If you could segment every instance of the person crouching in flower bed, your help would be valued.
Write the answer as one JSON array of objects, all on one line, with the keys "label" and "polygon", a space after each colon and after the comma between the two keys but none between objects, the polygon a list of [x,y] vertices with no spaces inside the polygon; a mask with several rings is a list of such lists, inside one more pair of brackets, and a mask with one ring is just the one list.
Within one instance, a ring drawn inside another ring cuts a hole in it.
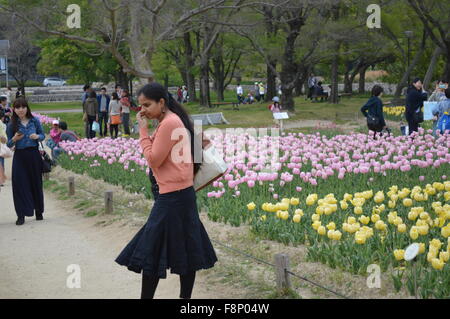
[{"label": "person crouching in flower bed", "polygon": [[[166,272],[169,268],[172,273],[180,275],[180,298],[187,299],[191,297],[195,279],[196,271],[213,267],[217,259],[215,252],[204,227],[200,220],[196,200],[196,195],[193,185],[194,174],[200,169],[199,164],[193,164],[195,139],[193,125],[187,113],[181,105],[175,101],[163,86],[157,83],[152,83],[144,86],[138,93],[139,103],[143,108],[137,115],[140,131],[140,144],[144,155],[153,173],[159,188],[159,194],[155,194],[156,199],[147,223],[133,238],[116,259],[116,262],[134,272],[143,274],[141,295],[141,299],[152,299],[160,278],[166,278]],[[159,123],[153,135],[148,136],[148,119],[156,119]],[[158,188],[151,188],[154,192]],[[178,155],[182,158],[173,158]]]},{"label": "person crouching in flower bed", "polygon": [[39,142],[43,141],[45,137],[40,121],[32,115],[30,108],[26,99],[20,96],[13,104],[13,114],[10,122],[7,128],[8,143],[8,147],[15,149],[12,166],[12,186],[14,205],[18,219],[15,225],[23,225],[25,221],[25,217],[32,217],[36,212],[36,220],[43,220],[44,204],[44,200],[42,178],[42,159],[39,150]]}]

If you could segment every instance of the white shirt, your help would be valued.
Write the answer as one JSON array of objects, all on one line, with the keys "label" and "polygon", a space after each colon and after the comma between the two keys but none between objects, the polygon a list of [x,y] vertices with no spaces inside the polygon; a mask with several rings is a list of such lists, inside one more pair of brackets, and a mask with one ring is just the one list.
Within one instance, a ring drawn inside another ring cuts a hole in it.
[{"label": "white shirt", "polygon": [[262,85],[261,84],[259,91],[261,95],[265,94],[265,87]]},{"label": "white shirt", "polygon": [[237,89],[237,94],[239,95],[243,95],[243,90],[242,86],[238,86]]}]

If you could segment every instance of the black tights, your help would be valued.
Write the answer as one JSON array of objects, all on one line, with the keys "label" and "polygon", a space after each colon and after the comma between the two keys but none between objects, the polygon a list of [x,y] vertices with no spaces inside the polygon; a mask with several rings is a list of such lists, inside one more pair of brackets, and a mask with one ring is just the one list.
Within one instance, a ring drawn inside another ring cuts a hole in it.
[{"label": "black tights", "polygon": [[[142,280],[142,284],[141,299],[153,299],[155,292],[159,282],[159,276],[151,276],[143,275]],[[190,299],[194,285],[196,272],[194,271],[184,275],[180,275],[180,299]]]},{"label": "black tights", "polygon": [[[112,138],[117,138],[118,136],[118,129],[119,125],[117,123],[116,125],[110,124],[110,134]],[[113,135],[114,132],[114,137]]]}]

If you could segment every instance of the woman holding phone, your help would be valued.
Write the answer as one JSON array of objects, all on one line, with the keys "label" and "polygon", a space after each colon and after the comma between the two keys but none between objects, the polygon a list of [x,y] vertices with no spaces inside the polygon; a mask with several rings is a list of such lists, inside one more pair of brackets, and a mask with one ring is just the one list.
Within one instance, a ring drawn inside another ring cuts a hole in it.
[{"label": "woman holding phone", "polygon": [[[180,298],[189,299],[193,289],[196,271],[213,267],[217,259],[214,249],[199,217],[196,201],[196,194],[193,186],[194,174],[200,168],[200,164],[194,164],[194,130],[193,125],[186,111],[167,91],[163,86],[157,83],[152,83],[144,86],[138,93],[139,103],[143,108],[137,115],[140,131],[140,145],[158,184],[158,188],[152,187],[156,199],[147,223],[135,236],[117,258],[116,262],[134,272],[143,274],[141,295],[141,299],[152,299],[160,278],[166,278],[166,272],[169,268],[172,273],[180,275]],[[149,137],[148,128],[148,119],[156,119],[159,123],[153,135]]]},{"label": "woman holding phone", "polygon": [[15,149],[12,166],[12,183],[13,197],[16,213],[18,218],[15,225],[23,225],[25,221],[25,217],[32,217],[36,213],[36,220],[43,220],[44,202],[42,179],[42,159],[39,150],[39,142],[43,141],[45,137],[40,121],[32,115],[30,108],[25,98],[20,97],[13,103],[13,112],[11,120],[7,128],[8,143],[8,147]]}]

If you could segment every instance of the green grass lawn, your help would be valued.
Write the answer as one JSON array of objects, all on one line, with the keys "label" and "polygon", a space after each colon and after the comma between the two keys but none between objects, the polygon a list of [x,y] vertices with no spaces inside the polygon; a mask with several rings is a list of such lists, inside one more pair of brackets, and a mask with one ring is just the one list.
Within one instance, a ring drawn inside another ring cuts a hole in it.
[{"label": "green grass lawn", "polygon": [[81,102],[56,102],[54,103],[32,103],[30,106],[33,112],[59,110],[80,109],[80,113],[82,109]]},{"label": "green grass lawn", "polygon": [[[330,121],[340,125],[357,123],[357,119],[362,117],[360,110],[361,106],[368,100],[367,96],[356,96],[349,98],[346,97],[341,99],[340,104],[332,104],[324,102],[320,103],[313,103],[310,101],[305,101],[304,97],[295,98],[295,112],[291,114],[290,121],[314,120],[325,121]],[[268,109],[269,102],[264,102],[251,105],[241,105],[239,111],[233,110],[232,105],[222,106],[218,108],[205,108],[201,107],[197,104],[191,103],[184,105],[190,114],[196,114],[222,112],[224,116],[230,123],[230,125],[220,125],[214,126],[221,129],[236,127],[248,128],[251,127],[266,127],[273,124],[273,119],[272,114]],[[84,137],[84,126],[81,113],[60,113],[56,111],[60,110],[81,108],[78,102],[72,103],[55,103],[43,105],[39,104],[35,104],[31,106],[33,111],[39,112],[39,110],[55,110],[55,112],[47,115],[66,121],[69,125],[69,129],[73,130]],[[303,130],[293,130],[307,133],[312,132],[312,128],[306,128]],[[135,112],[131,116],[132,121],[135,121]],[[229,96],[225,98],[232,101],[232,96]]]}]

